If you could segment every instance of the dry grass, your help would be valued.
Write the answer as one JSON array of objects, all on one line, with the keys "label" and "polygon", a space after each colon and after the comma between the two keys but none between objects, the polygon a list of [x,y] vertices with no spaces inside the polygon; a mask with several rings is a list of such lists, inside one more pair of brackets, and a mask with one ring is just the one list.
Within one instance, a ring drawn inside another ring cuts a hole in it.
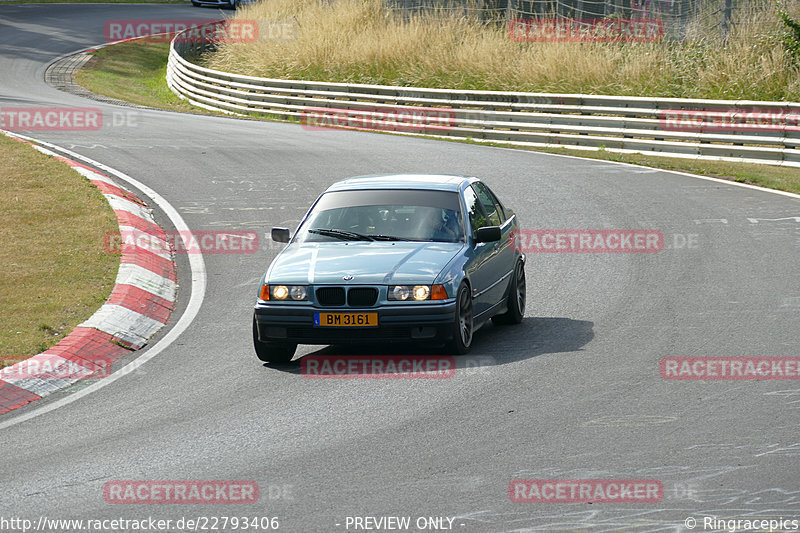
[{"label": "dry grass", "polygon": [[119,255],[108,254],[103,247],[103,235],[118,228],[114,213],[101,193],[79,174],[65,165],[13,139],[0,135],[0,243],[0,331],[0,367],[18,358],[36,354],[50,347],[96,311],[111,292],[119,265]]},{"label": "dry grass", "polygon": [[[93,91],[105,90],[109,96],[126,99],[134,99],[131,90],[146,98],[147,105],[164,109],[176,109],[175,97],[166,86],[163,73],[167,60],[167,48],[164,44],[153,49],[145,43],[134,41],[112,46],[102,49],[103,60],[92,65],[88,72],[85,66],[78,78],[81,82],[92,81],[91,87]],[[664,156],[647,156],[639,154],[618,154],[606,151],[589,151],[573,149],[539,149],[543,151],[573,155],[582,157],[622,161],[654,167],[698,173],[792,192],[800,193],[800,171],[794,168],[712,161],[702,161]],[[195,113],[210,114],[220,114],[199,108],[193,108]],[[256,118],[279,120],[275,117],[252,114]],[[106,78],[114,83],[105,83]]]},{"label": "dry grass", "polygon": [[[295,25],[297,38],[287,42],[275,40],[222,45],[206,62],[213,68],[266,77],[454,88],[677,97],[738,98],[769,100],[800,100],[800,76],[777,40],[781,26],[771,6],[749,16],[750,20],[738,20],[724,47],[716,36],[697,39],[696,35],[710,35],[698,26],[693,29],[695,37],[684,43],[516,43],[509,38],[505,27],[495,26],[453,14],[440,13],[403,20],[385,8],[382,0],[266,0],[238,11],[236,18],[260,20],[269,23],[290,21]],[[798,0],[793,0],[792,13],[797,12]]]}]

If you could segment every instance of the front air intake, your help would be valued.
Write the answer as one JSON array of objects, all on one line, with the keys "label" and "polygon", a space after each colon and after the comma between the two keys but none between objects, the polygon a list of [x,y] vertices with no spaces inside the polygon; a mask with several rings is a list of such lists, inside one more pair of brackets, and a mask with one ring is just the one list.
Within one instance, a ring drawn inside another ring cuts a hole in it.
[{"label": "front air intake", "polygon": [[345,291],[343,287],[321,287],[316,290],[316,296],[319,304],[325,306],[341,306],[345,304]]},{"label": "front air intake", "polygon": [[355,307],[367,307],[372,306],[376,303],[378,296],[378,289],[371,287],[355,287],[348,290],[347,297],[348,305]]}]

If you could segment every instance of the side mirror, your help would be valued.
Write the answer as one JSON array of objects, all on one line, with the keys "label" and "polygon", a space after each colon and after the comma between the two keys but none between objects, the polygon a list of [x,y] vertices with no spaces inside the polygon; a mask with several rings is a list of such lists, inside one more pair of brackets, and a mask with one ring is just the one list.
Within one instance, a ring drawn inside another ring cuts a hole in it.
[{"label": "side mirror", "polygon": [[271,231],[271,236],[273,241],[287,243],[290,241],[290,232],[288,228],[273,227]]},{"label": "side mirror", "polygon": [[502,235],[501,230],[499,226],[486,226],[477,229],[476,236],[476,242],[480,243],[487,242],[492,242],[499,241]]}]

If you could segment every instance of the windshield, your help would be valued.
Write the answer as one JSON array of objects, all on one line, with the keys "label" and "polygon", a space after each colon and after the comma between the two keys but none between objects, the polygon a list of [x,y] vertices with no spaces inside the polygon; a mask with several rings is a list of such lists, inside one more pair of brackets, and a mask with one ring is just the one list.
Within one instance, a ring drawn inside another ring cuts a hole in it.
[{"label": "windshield", "polygon": [[328,242],[345,240],[354,241],[416,241],[439,242],[464,242],[464,235],[458,194],[454,192],[419,190],[362,190],[358,191],[342,191],[327,193],[319,200],[298,232],[297,242]]}]

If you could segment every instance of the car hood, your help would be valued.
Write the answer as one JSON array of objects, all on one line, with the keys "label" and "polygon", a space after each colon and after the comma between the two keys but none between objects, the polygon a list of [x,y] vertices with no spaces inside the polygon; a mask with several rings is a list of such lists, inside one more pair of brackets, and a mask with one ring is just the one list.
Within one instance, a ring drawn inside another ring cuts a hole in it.
[{"label": "car hood", "polygon": [[[372,284],[432,284],[439,273],[463,247],[463,243],[417,242],[358,242],[351,242],[290,244],[274,260],[267,274],[268,283],[303,284],[351,284],[355,285]],[[353,280],[344,280],[344,276],[353,276]]]}]

